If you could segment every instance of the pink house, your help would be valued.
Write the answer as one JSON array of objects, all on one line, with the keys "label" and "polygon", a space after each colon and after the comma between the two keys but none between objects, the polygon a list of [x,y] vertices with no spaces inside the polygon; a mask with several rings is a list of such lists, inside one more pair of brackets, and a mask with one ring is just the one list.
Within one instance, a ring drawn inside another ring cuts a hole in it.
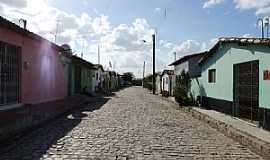
[{"label": "pink house", "polygon": [[4,106],[18,104],[37,104],[67,98],[67,81],[68,75],[66,74],[69,67],[62,62],[63,56],[61,53],[62,48],[55,44],[33,33],[28,31],[9,21],[1,17],[0,18],[0,109]]}]

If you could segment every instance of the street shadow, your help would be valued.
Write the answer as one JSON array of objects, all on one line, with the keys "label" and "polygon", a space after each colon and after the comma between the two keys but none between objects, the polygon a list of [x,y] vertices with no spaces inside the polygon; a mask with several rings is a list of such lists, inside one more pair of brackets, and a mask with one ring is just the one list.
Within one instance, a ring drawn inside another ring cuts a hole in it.
[{"label": "street shadow", "polygon": [[[63,140],[64,141],[63,137],[67,136],[68,133],[71,133],[74,128],[80,124],[84,117],[88,117],[93,111],[98,110],[104,106],[110,99],[105,97],[89,97],[89,100],[81,106],[76,108],[65,114],[60,117],[51,120],[40,126],[36,128],[32,128],[31,131],[25,132],[24,135],[16,137],[6,141],[1,144],[0,153],[0,159],[7,159],[11,160],[16,159],[22,159],[37,160],[42,158],[45,153],[49,152],[54,152],[51,154],[55,154],[59,151],[61,151],[61,147],[64,145]],[[72,137],[72,134],[68,135]],[[63,143],[63,145],[59,145],[59,144]]]}]

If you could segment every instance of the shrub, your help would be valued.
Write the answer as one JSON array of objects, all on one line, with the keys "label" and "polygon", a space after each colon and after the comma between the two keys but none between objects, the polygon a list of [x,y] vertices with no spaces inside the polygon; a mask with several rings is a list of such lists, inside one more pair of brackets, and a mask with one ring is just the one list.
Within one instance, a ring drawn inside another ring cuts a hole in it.
[{"label": "shrub", "polygon": [[143,87],[149,89],[147,90],[152,90],[153,88],[152,82],[150,82],[144,81],[143,86]]},{"label": "shrub", "polygon": [[169,95],[170,95],[168,91],[161,91],[162,96],[165,97],[169,97]]},{"label": "shrub", "polygon": [[189,97],[190,85],[191,81],[189,75],[184,71],[182,71],[181,75],[177,76],[176,77],[176,84],[174,89],[174,93],[175,99],[181,106],[188,105],[192,102],[190,98]]}]

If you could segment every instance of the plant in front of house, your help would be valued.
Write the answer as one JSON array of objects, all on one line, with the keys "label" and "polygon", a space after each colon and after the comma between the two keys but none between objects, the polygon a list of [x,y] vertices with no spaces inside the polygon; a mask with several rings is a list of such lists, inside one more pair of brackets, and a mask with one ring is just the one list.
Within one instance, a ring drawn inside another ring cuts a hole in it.
[{"label": "plant in front of house", "polygon": [[181,106],[189,105],[191,102],[191,100],[189,96],[190,89],[190,85],[191,81],[189,75],[189,74],[184,71],[182,71],[181,75],[176,76],[176,84],[174,89],[174,93],[175,99],[179,104]]}]

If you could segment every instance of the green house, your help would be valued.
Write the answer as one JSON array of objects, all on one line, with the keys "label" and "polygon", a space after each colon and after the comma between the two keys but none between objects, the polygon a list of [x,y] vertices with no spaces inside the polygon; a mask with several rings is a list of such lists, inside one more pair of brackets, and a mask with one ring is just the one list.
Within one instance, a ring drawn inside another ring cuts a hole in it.
[{"label": "green house", "polygon": [[94,75],[93,66],[95,66],[91,63],[81,58],[76,56],[72,56],[71,59],[72,59],[71,68],[70,66],[71,81],[70,85],[71,95],[80,94],[90,94],[94,92],[93,89],[93,83],[92,83]]},{"label": "green house", "polygon": [[244,38],[221,38],[216,45],[205,54],[199,63],[202,69],[200,81],[201,84],[200,93],[202,97],[202,102],[204,106],[239,117],[259,122],[260,125],[267,129],[270,129],[270,39]]}]

